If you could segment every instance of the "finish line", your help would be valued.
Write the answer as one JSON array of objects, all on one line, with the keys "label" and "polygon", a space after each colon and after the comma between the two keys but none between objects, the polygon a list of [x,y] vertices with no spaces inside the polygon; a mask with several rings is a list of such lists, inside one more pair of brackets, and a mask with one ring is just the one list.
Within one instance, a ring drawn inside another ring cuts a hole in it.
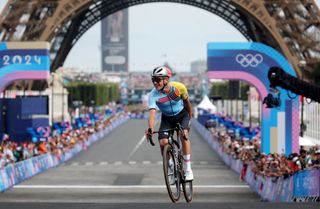
[{"label": "finish line", "polygon": [[[167,187],[164,185],[125,185],[121,186],[109,185],[17,185],[12,188],[21,189],[162,189]],[[193,188],[206,189],[215,189],[220,188],[218,189],[241,188],[249,188],[249,186],[247,185],[194,185]]]}]

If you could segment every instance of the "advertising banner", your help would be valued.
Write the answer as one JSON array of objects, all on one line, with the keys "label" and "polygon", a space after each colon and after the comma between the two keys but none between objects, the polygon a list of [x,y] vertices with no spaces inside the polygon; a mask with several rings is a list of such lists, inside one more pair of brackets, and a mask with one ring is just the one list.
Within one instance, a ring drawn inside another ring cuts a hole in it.
[{"label": "advertising banner", "polygon": [[309,196],[307,197],[316,196],[320,196],[319,191],[319,171],[318,169],[315,169],[311,170],[307,170],[301,171],[295,175],[294,176],[294,197],[302,197]]},{"label": "advertising banner", "polygon": [[126,8],[125,10],[121,10],[114,13],[110,15],[101,21],[102,22],[101,35],[101,40],[102,70],[109,72],[128,72],[128,11]]},{"label": "advertising banner", "polygon": [[26,179],[26,175],[24,174],[26,174],[25,170],[26,172],[25,164],[22,162],[20,162],[14,165],[14,169],[16,180],[17,182],[15,183],[19,183],[25,180],[23,179]]},{"label": "advertising banner", "polygon": [[291,202],[292,198],[292,193],[293,193],[292,189],[293,181],[293,177],[289,177],[289,178],[284,179],[278,183],[278,191],[277,196],[275,200],[275,201],[286,202]]},{"label": "advertising banner", "polygon": [[1,192],[4,191],[7,187],[5,179],[6,179],[6,175],[5,170],[0,170],[0,190]]},{"label": "advertising banner", "polygon": [[46,42],[0,42],[0,92],[3,92],[6,87],[11,83],[16,80],[47,80],[49,76],[50,65],[49,50],[49,44]]},{"label": "advertising banner", "polygon": [[[280,67],[291,75],[295,75],[295,71],[290,65],[288,61],[276,50],[266,45],[259,43],[249,42],[251,43],[208,43],[207,48],[207,75],[209,79],[241,80],[246,81],[256,88],[259,93],[260,98],[266,98],[270,92],[270,83],[268,77],[268,72],[271,67]],[[262,132],[261,141],[261,151],[267,153],[284,153],[288,155],[299,150],[299,129],[293,127],[299,127],[299,102],[298,98],[290,98],[287,94],[286,90],[279,88],[279,98],[281,102],[280,106],[276,108],[268,108],[264,105],[260,107],[262,118],[261,128]],[[258,94],[249,95],[249,101],[253,100],[257,100]]]}]

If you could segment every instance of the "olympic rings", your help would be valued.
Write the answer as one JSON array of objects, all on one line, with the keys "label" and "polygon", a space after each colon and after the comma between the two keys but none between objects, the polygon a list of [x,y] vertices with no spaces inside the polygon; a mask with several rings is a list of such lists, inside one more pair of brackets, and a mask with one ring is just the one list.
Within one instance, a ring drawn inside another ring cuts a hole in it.
[{"label": "olympic rings", "polygon": [[236,57],[236,61],[243,67],[256,67],[261,63],[263,62],[263,56],[260,54],[254,54],[256,55],[248,54],[244,55],[242,54],[238,54]]}]

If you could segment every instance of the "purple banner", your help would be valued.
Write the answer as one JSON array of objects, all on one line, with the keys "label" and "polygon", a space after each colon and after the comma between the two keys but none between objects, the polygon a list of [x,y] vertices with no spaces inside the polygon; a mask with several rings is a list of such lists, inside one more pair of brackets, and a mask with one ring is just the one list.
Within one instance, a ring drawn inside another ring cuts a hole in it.
[{"label": "purple banner", "polygon": [[309,196],[307,197],[316,196],[320,196],[319,191],[319,176],[320,170],[318,169],[315,169],[311,170],[307,170],[301,171],[294,176],[294,197],[304,197]]}]

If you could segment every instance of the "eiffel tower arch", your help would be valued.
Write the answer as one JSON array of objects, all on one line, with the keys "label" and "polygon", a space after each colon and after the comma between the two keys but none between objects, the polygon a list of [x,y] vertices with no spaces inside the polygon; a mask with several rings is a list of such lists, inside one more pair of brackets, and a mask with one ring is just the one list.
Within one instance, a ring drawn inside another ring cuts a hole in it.
[{"label": "eiffel tower arch", "polygon": [[288,1],[278,0],[58,0],[9,0],[0,17],[0,41],[46,41],[51,43],[51,71],[55,71],[58,67],[63,65],[65,59],[72,48],[84,33],[93,25],[114,12],[136,5],[155,2],[166,2],[179,3],[194,6],[208,11],[222,18],[239,30],[248,41],[259,42],[270,46],[282,53],[288,60],[296,71],[297,75],[301,77],[302,71],[300,65],[301,61],[305,61],[306,65],[304,73],[309,74],[320,59],[320,16],[319,9],[314,0],[292,0]]}]

